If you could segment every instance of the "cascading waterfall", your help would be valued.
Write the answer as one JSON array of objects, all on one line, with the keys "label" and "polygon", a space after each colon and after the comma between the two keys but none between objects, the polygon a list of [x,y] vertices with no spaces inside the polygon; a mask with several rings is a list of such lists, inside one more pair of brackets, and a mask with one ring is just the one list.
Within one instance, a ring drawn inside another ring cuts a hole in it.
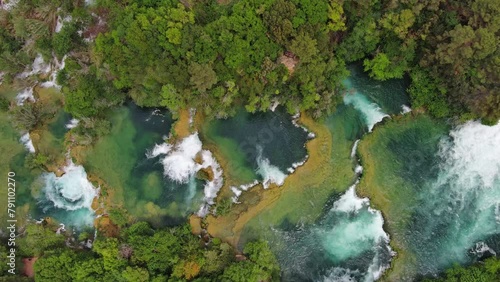
[{"label": "cascading waterfall", "polygon": [[268,188],[270,184],[275,184],[279,186],[283,185],[285,179],[287,175],[281,171],[278,167],[272,165],[268,159],[264,157],[262,151],[263,151],[262,147],[258,146],[257,148],[258,152],[257,161],[258,165],[258,169],[256,171],[262,178],[262,184],[265,190]]},{"label": "cascading waterfall", "polygon": [[[147,158],[154,158],[161,155],[165,155],[161,160],[164,170],[164,175],[174,181],[178,183],[184,184],[188,183],[191,190],[195,187],[194,178],[195,174],[202,169],[210,169],[212,173],[212,179],[207,180],[204,186],[204,204],[199,208],[198,215],[204,217],[209,211],[209,206],[213,204],[218,192],[222,186],[223,182],[222,174],[222,170],[210,151],[206,150],[202,150],[202,143],[198,136],[198,133],[195,133],[182,140],[174,146],[168,143],[156,144],[152,151],[147,153]],[[201,163],[196,161],[201,157]],[[192,198],[195,193],[191,192]]]},{"label": "cascading waterfall", "polygon": [[[471,261],[470,254],[483,255],[485,251],[477,252],[477,244],[481,245],[492,236],[500,234],[500,124],[493,126],[482,125],[478,122],[469,122],[451,131],[450,136],[441,141],[438,157],[440,161],[437,177],[428,181],[420,193],[420,202],[409,230],[410,245],[418,258],[419,272],[425,274],[434,274],[455,263],[466,263]],[[489,248],[483,245],[483,251]],[[495,253],[494,249],[487,253]]]},{"label": "cascading waterfall", "polygon": [[29,133],[26,133],[22,135],[19,141],[19,142],[23,144],[27,150],[31,153],[35,153],[35,151],[36,151],[32,141]]},{"label": "cascading waterfall", "polygon": [[[64,169],[64,174],[58,178],[54,173],[44,173],[42,176],[45,185],[42,190],[42,194],[39,199],[39,204],[42,209],[44,214],[55,217],[58,220],[68,225],[78,227],[92,226],[95,215],[92,207],[93,199],[97,196],[98,191],[87,178],[87,174],[83,166],[74,164],[70,159]],[[64,215],[60,215],[62,210]]]},{"label": "cascading waterfall", "polygon": [[345,94],[343,100],[346,105],[352,105],[354,108],[362,113],[367,125],[369,132],[372,132],[374,125],[382,120],[390,115],[385,114],[377,104],[369,101],[367,97],[355,90],[354,93],[349,93]]}]

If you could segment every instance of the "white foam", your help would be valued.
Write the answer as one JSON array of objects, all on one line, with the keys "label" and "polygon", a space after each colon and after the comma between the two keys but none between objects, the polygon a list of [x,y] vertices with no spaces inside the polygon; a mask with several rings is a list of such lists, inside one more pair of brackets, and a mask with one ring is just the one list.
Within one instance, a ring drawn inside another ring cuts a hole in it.
[{"label": "white foam", "polygon": [[21,136],[20,140],[19,140],[26,148],[30,153],[35,153],[35,148],[31,139],[30,136],[29,132]]},{"label": "white foam", "polygon": [[62,70],[65,66],[65,61],[67,57],[66,55],[59,61],[55,56],[53,59],[51,63],[50,64],[50,73],[49,80],[46,81],[40,84],[41,87],[46,88],[54,87],[59,89],[62,87],[56,83],[57,75],[61,69]]},{"label": "white foam", "polygon": [[262,184],[265,190],[272,184],[275,184],[279,186],[283,185],[285,178],[288,176],[277,167],[272,165],[268,159],[263,157],[262,152],[262,147],[258,147],[258,154],[257,159],[258,167],[256,171],[262,178]]},{"label": "white foam", "polygon": [[309,156],[307,154],[304,159],[301,161],[293,163],[291,167],[287,168],[287,170],[290,174],[295,172],[295,170],[299,167],[304,165],[308,159]]},{"label": "white foam", "polygon": [[164,175],[179,183],[187,183],[190,177],[196,173],[198,167],[195,161],[196,156],[202,150],[202,144],[198,136],[198,132],[185,138],[171,150],[165,156],[161,161],[164,167]]},{"label": "white foam", "polygon": [[203,163],[201,164],[201,168],[206,169],[211,168],[213,175],[213,179],[205,183],[204,188],[204,200],[206,204],[199,209],[198,215],[202,217],[206,216],[209,210],[209,206],[214,204],[214,200],[217,196],[217,194],[223,185],[223,172],[220,166],[213,156],[211,152],[207,150],[203,150],[202,155]]},{"label": "white foam", "polygon": [[351,158],[354,158],[356,155],[358,145],[360,141],[360,139],[357,139],[354,144],[351,150]]},{"label": "white foam", "polygon": [[237,187],[235,186],[231,186],[230,188],[233,192],[235,196],[232,197],[232,201],[235,203],[239,203],[238,200],[239,197],[243,191],[246,191],[255,186],[259,184],[259,182],[258,180],[254,180],[252,183],[244,184]]},{"label": "white foam", "polygon": [[164,155],[168,154],[171,150],[172,149],[172,145],[168,143],[164,143],[160,144],[155,144],[155,146],[153,149],[153,150],[147,152],[146,154],[147,158],[154,158],[160,155]]},{"label": "white foam", "polygon": [[77,127],[80,121],[78,119],[72,118],[74,119],[71,119],[69,123],[64,126],[68,129],[71,129]]},{"label": "white foam", "polygon": [[474,247],[471,251],[471,253],[479,257],[483,256],[483,254],[487,252],[491,254],[496,256],[496,251],[491,248],[484,242],[480,241],[481,242],[477,242]]},{"label": "white foam", "polygon": [[[474,121],[457,127],[449,133],[450,137],[442,139],[438,154],[440,165],[436,177],[430,180],[425,186],[425,192],[422,192],[426,199],[420,209],[432,215],[425,223],[427,229],[421,232],[427,232],[423,235],[417,234],[416,240],[420,240],[424,247],[419,253],[421,262],[425,267],[428,260],[435,257],[437,251],[442,255],[431,265],[437,270],[448,267],[452,262],[463,263],[468,262],[467,251],[477,242],[496,234],[500,234],[500,223],[497,219],[500,202],[500,124],[493,126],[486,126]],[[433,236],[436,230],[442,230],[442,225],[447,226],[447,236]],[[426,251],[426,244],[436,249],[430,253]]]},{"label": "white foam", "polygon": [[189,126],[192,127],[194,120],[194,118],[196,114],[196,108],[190,108],[189,113]]},{"label": "white foam", "polygon": [[60,16],[58,16],[56,21],[55,32],[58,33],[61,31],[65,23],[73,21],[72,20],[72,16],[68,15],[63,18]]},{"label": "white foam", "polygon": [[352,105],[356,109],[362,113],[369,131],[370,133],[373,128],[378,122],[382,121],[385,117],[389,117],[389,115],[385,114],[379,106],[375,103],[369,101],[367,97],[360,93],[356,91],[353,93],[348,93],[344,95],[343,100],[346,105]]},{"label": "white foam", "polygon": [[16,99],[16,101],[17,105],[22,106],[27,100],[33,102],[35,102],[36,101],[34,96],[33,93],[33,88],[26,88],[17,94]]},{"label": "white foam", "polygon": [[76,165],[70,160],[64,169],[64,173],[61,177],[57,177],[54,173],[44,173],[45,183],[44,191],[47,199],[53,203],[55,207],[67,210],[76,210],[82,208],[90,209],[94,198],[97,196],[97,190],[90,182],[87,178],[87,175],[82,165]]},{"label": "white foam", "polygon": [[9,11],[16,7],[20,0],[2,0],[0,4],[0,8],[4,10]]},{"label": "white foam", "polygon": [[360,274],[359,270],[354,270],[347,269],[340,267],[335,267],[329,271],[327,275],[323,277],[323,281],[326,282],[357,282],[356,277],[360,275]]},{"label": "white foam", "polygon": [[409,106],[405,105],[403,105],[401,106],[402,110],[401,114],[406,114],[411,112],[412,110]]},{"label": "white foam", "polygon": [[499,180],[500,174],[500,123],[494,126],[487,126],[477,122],[468,122],[449,133],[453,140],[451,142],[447,141],[442,142],[439,155],[446,160],[445,167],[448,173],[458,177],[458,181],[462,187],[469,187],[477,185],[477,181],[481,181],[484,186],[489,187],[493,187],[494,182]]},{"label": "white foam", "polygon": [[361,165],[357,165],[355,168],[354,172],[358,175],[362,173],[363,171],[363,167]]},{"label": "white foam", "polygon": [[29,71],[25,71],[19,74],[18,77],[22,79],[26,78],[33,75],[44,74],[46,74],[50,72],[51,68],[50,64],[45,62],[42,55],[41,54],[37,54],[31,66],[31,70]]},{"label": "white foam", "polygon": [[269,111],[270,109],[273,113],[279,105],[280,104],[278,100],[274,100],[276,101],[273,101],[269,108]]},{"label": "white foam", "polygon": [[352,212],[356,212],[358,211],[369,203],[369,199],[367,198],[360,198],[356,195],[355,188],[358,182],[357,182],[349,188],[338,200],[334,203],[333,210],[338,211],[349,213]]},{"label": "white foam", "polygon": [[[204,203],[198,211],[198,215],[203,217],[207,215],[209,210],[210,205],[214,205],[214,200],[223,184],[223,172],[220,166],[209,150],[202,150],[202,144],[197,132],[181,140],[176,146],[166,143],[156,144],[152,151],[146,153],[148,158],[153,158],[161,155],[164,156],[161,162],[164,168],[164,175],[179,183],[186,183],[190,182],[190,187],[192,191],[190,198],[194,197],[195,188],[194,177],[197,172],[202,169],[211,169],[213,178],[205,183],[204,188]],[[197,156],[201,156],[201,164],[197,163],[195,159]]]},{"label": "white foam", "polygon": [[[370,208],[368,198],[358,198],[355,192],[355,184],[335,202],[330,214],[331,218],[336,218],[336,222],[332,229],[324,229],[320,227],[315,233],[324,240],[322,242],[325,249],[332,257],[336,261],[344,261],[355,258],[364,254],[367,250],[372,250],[374,254],[372,261],[366,270],[362,273],[363,277],[363,281],[369,282],[377,280],[389,266],[389,263],[381,261],[382,251],[394,255],[389,245],[389,236],[383,229],[384,221],[381,212]],[[349,277],[344,275],[335,275],[330,277]],[[356,274],[360,274],[359,270],[351,270],[347,272],[357,271]],[[335,280],[324,280],[327,281],[337,281]]]}]

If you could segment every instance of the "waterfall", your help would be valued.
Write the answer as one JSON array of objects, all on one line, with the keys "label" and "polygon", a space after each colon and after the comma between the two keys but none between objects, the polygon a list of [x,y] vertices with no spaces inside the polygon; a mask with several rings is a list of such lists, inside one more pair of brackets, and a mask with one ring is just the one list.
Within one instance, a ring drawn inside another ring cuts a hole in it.
[{"label": "waterfall", "polygon": [[[195,133],[181,140],[178,144],[172,145],[168,143],[156,144],[154,148],[146,154],[148,158],[153,158],[161,156],[160,161],[164,169],[164,175],[175,182],[183,184],[190,183],[191,190],[195,187],[194,180],[195,174],[202,169],[210,169],[212,173],[212,179],[206,181],[204,188],[204,203],[199,210],[198,215],[205,217],[209,210],[209,206],[213,204],[218,192],[223,184],[222,170],[210,151],[206,150],[202,150],[202,143],[197,133]],[[201,163],[196,162],[201,156]],[[192,197],[195,195],[191,192]]]},{"label": "waterfall", "polygon": [[[99,191],[97,190],[87,178],[87,174],[83,166],[74,164],[70,159],[64,169],[64,174],[59,177],[52,173],[44,173],[42,176],[45,184],[39,201],[44,213],[50,216],[52,216],[68,225],[77,227],[92,226],[95,214],[92,208],[92,204]],[[57,218],[61,211],[65,212],[62,218]]]},{"label": "waterfall", "polygon": [[[472,252],[471,248],[492,236],[500,233],[500,124],[493,126],[486,126],[476,122],[469,122],[452,130],[447,138],[442,139],[437,157],[440,162],[436,178],[429,179],[420,193],[420,204],[417,209],[411,229],[410,238],[414,252],[418,255],[420,271],[424,273],[435,273],[456,263],[467,263],[470,259],[468,254]],[[482,256],[482,251],[476,253]]]}]

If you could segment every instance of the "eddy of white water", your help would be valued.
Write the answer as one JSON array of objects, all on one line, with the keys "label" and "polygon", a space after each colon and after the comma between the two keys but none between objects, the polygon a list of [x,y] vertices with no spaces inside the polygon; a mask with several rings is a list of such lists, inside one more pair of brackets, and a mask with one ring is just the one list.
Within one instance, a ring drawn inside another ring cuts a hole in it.
[{"label": "eddy of white water", "polygon": [[[164,175],[174,181],[180,183],[185,184],[189,182],[193,182],[194,175],[201,169],[211,169],[213,175],[213,179],[205,183],[204,190],[204,203],[197,214],[203,217],[208,213],[210,205],[214,204],[214,200],[223,184],[222,170],[210,151],[206,150],[202,150],[202,143],[198,136],[198,133],[195,133],[182,140],[174,146],[168,143],[156,144],[152,151],[147,153],[147,158],[153,158],[164,154],[161,162],[164,168]],[[201,164],[196,161],[197,157],[201,157]]]},{"label": "eddy of white water", "polygon": [[52,208],[68,211],[73,211],[86,210],[86,212],[78,212],[80,218],[74,218],[75,222],[64,222],[67,224],[78,226],[93,226],[94,212],[91,206],[94,199],[97,195],[98,191],[89,181],[85,169],[80,165],[75,165],[70,159],[67,165],[64,169],[64,173],[61,177],[57,177],[54,173],[46,173],[42,176],[46,182],[43,188],[43,197],[41,200],[44,212],[49,213]]},{"label": "eddy of white water", "polygon": [[429,182],[421,195],[421,206],[415,219],[417,225],[412,228],[420,230],[410,234],[416,253],[419,258],[420,272],[425,273],[436,273],[450,266],[454,263],[465,263],[469,261],[468,254],[475,244],[500,233],[500,123],[494,126],[486,126],[476,122],[469,122],[452,130],[449,137],[441,141],[439,153],[440,165],[437,177]]}]

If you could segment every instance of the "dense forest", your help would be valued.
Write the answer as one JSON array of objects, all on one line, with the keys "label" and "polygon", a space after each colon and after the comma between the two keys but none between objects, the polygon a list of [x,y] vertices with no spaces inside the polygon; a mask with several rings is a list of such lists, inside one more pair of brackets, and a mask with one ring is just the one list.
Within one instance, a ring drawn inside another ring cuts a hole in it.
[{"label": "dense forest", "polygon": [[[140,106],[162,105],[174,112],[186,106],[202,108],[208,116],[225,117],[234,114],[235,104],[244,105],[249,112],[266,111],[273,103],[284,104],[290,112],[309,111],[315,118],[333,111],[342,93],[342,80],[348,75],[347,64],[360,61],[373,78],[383,80],[408,76],[412,80],[409,89],[414,107],[421,107],[437,117],[481,118],[484,123],[495,123],[500,117],[500,61],[498,43],[500,24],[500,5],[494,0],[456,1],[423,1],[413,0],[391,1],[254,0],[250,1],[98,1],[87,8],[82,1],[50,1],[22,0],[8,13],[2,10],[0,68],[4,70],[3,81],[11,82],[31,63],[38,52],[47,60],[65,57],[66,66],[56,79],[63,88],[66,110],[76,117],[98,117],[104,109],[131,97]],[[72,20],[66,23],[59,32],[55,32],[57,14],[71,16]]]},{"label": "dense forest", "polygon": [[[35,265],[36,281],[128,281],[133,282],[146,281],[275,281],[279,276],[279,267],[266,242],[259,241],[248,243],[243,250],[244,255],[235,256],[237,253],[231,246],[216,239],[204,241],[192,234],[188,226],[183,226],[159,230],[154,230],[145,222],[139,222],[121,230],[119,238],[99,236],[90,246],[85,242],[93,236],[83,231],[75,241],[70,236],[54,232],[54,227],[46,222],[42,225],[29,224],[24,232],[24,236],[20,239],[18,253],[25,257],[39,257]],[[8,267],[5,248],[3,243],[0,249],[2,253],[0,271],[6,275]],[[0,277],[0,281],[19,281],[23,277],[8,275]]]}]

